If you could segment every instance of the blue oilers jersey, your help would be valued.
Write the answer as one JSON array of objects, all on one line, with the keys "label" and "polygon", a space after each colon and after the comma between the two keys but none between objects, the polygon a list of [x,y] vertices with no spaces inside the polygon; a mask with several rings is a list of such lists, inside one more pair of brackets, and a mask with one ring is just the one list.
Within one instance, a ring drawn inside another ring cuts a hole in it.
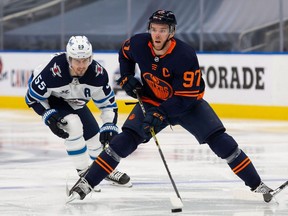
[{"label": "blue oilers jersey", "polygon": [[41,66],[35,69],[29,80],[28,89],[25,99],[28,106],[33,108],[38,115],[42,115],[44,111],[50,108],[49,100],[54,97],[64,101],[73,109],[75,110],[83,108],[90,100],[93,100],[95,104],[102,112],[101,116],[103,123],[112,122],[114,121],[117,110],[117,105],[115,101],[115,96],[113,91],[109,85],[108,75],[106,71],[99,63],[94,60],[92,62],[85,73],[82,77],[73,77],[70,75],[68,62],[66,58],[66,53],[58,53],[53,56],[49,63],[43,67]]},{"label": "blue oilers jersey", "polygon": [[142,101],[158,106],[167,115],[171,117],[177,116],[187,111],[194,105],[196,101],[202,99],[204,94],[205,84],[199,66],[198,60],[194,49],[177,38],[171,38],[171,44],[168,50],[164,55],[160,56],[155,55],[151,41],[151,37],[149,33],[145,33],[135,35],[126,41],[124,43],[119,51],[120,72],[122,77],[130,74],[135,75],[135,63],[137,63],[141,72],[141,81],[143,85],[141,92]]}]

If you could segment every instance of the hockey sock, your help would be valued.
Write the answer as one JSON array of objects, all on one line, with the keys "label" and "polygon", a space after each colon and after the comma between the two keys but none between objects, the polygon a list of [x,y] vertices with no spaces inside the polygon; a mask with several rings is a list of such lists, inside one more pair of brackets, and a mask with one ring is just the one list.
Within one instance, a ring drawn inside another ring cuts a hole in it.
[{"label": "hockey sock", "polygon": [[228,164],[234,173],[244,181],[246,185],[252,188],[252,189],[257,187],[260,183],[261,181],[260,177],[257,172],[251,161],[243,151],[241,151],[241,152],[237,158],[230,163],[228,163]]},{"label": "hockey sock", "polygon": [[71,139],[66,139],[65,143],[66,149],[68,155],[71,159],[74,164],[74,165],[77,170],[81,170],[86,169],[89,165],[90,164],[89,157],[85,143],[85,141],[83,137],[80,137],[75,139],[69,140]]},{"label": "hockey sock", "polygon": [[109,174],[114,170],[119,163],[106,153],[106,151],[102,151],[100,154],[92,164],[89,171],[85,177],[85,178],[89,183],[91,186],[92,187],[96,186],[97,185]]}]

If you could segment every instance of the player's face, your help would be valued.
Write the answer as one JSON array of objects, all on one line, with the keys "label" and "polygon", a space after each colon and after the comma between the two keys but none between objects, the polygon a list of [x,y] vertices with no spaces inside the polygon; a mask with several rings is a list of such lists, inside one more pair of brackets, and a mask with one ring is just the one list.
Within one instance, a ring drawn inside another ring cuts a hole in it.
[{"label": "player's face", "polygon": [[75,76],[83,76],[85,73],[90,63],[90,57],[88,58],[77,59],[71,58],[70,62],[70,66],[72,70],[71,72],[72,74],[70,75]]},{"label": "player's face", "polygon": [[153,45],[156,50],[160,50],[163,49],[163,46],[167,39],[168,39],[172,36],[171,35],[169,31],[169,27],[167,24],[163,24],[151,23],[150,26],[150,32],[152,39]]}]

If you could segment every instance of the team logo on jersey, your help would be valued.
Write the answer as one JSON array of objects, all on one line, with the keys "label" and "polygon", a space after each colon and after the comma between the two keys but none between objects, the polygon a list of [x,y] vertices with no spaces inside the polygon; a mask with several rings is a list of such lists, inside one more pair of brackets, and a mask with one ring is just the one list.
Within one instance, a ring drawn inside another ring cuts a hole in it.
[{"label": "team logo on jersey", "polygon": [[173,90],[170,84],[161,79],[160,79],[152,74],[147,72],[148,73],[144,73],[143,76],[144,79],[147,83],[150,88],[153,92],[156,97],[160,99],[165,100],[171,97],[173,93]]},{"label": "team logo on jersey", "polygon": [[66,101],[70,104],[75,105],[81,107],[85,105],[88,101],[87,101],[83,99],[79,99],[75,98],[76,99],[65,99],[65,101]]},{"label": "team logo on jersey", "polygon": [[70,90],[66,89],[68,90],[63,90],[59,93],[62,94],[69,94],[70,92]]},{"label": "team logo on jersey", "polygon": [[50,69],[52,73],[52,74],[55,78],[57,76],[62,77],[60,68],[55,62],[52,68],[50,68]]},{"label": "team logo on jersey", "polygon": [[103,67],[99,66],[101,65],[96,64],[95,70],[96,74],[96,77],[101,74],[103,74]]}]

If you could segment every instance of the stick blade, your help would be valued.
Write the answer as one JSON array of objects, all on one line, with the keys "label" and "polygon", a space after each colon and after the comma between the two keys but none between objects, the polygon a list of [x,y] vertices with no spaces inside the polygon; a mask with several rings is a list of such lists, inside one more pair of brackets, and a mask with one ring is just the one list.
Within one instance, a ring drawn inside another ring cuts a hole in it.
[{"label": "stick blade", "polygon": [[171,210],[172,213],[182,212],[183,205],[184,207],[182,200],[178,197],[172,196],[170,197],[170,201],[171,203],[173,208]]},{"label": "stick blade", "polygon": [[171,196],[170,199],[170,201],[173,207],[176,208],[182,208],[184,206],[182,200],[180,198],[173,196]]}]

